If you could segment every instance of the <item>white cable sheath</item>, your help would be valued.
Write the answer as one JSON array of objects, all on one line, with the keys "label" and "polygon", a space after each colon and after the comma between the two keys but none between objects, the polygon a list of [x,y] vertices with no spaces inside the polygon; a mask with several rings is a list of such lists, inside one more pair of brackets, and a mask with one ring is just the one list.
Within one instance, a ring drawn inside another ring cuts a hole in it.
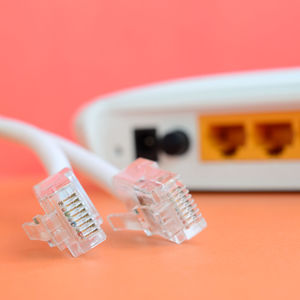
[{"label": "white cable sheath", "polygon": [[113,193],[112,180],[113,176],[119,173],[120,170],[108,162],[91,152],[78,145],[59,136],[50,133],[45,131],[41,131],[46,135],[52,138],[62,149],[66,154],[70,160],[72,164],[100,185],[108,190]]},{"label": "white cable sheath", "polygon": [[33,126],[17,120],[7,118],[0,116],[0,137],[2,137],[26,145],[36,153],[45,166],[50,176],[51,175],[56,173],[67,167],[71,168],[68,158],[77,168],[88,175],[92,179],[111,192],[113,192],[112,183],[112,179],[119,171],[117,168],[101,158],[78,145],[61,137],[39,129]]},{"label": "white cable sheath", "polygon": [[17,120],[7,118],[0,116],[0,137],[18,142],[22,144],[26,145],[30,148],[37,154],[47,170],[50,175],[54,174],[58,172],[67,167],[71,168],[70,164],[66,156],[59,146],[50,138],[42,132],[37,128],[33,126]]}]

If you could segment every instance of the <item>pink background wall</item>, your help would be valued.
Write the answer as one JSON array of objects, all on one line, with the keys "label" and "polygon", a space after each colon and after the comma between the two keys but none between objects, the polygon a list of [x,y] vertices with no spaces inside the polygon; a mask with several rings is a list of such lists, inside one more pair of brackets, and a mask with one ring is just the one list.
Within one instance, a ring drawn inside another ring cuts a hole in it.
[{"label": "pink background wall", "polygon": [[[71,122],[72,116],[78,107],[94,96],[119,89],[156,81],[187,76],[239,70],[300,65],[300,0],[248,0],[244,1],[236,0],[170,0],[132,1],[98,0],[8,0],[0,0],[0,102],[1,114],[21,119],[71,138]],[[7,142],[0,141],[0,176],[6,176],[41,172],[42,169],[34,156],[26,149]]]}]

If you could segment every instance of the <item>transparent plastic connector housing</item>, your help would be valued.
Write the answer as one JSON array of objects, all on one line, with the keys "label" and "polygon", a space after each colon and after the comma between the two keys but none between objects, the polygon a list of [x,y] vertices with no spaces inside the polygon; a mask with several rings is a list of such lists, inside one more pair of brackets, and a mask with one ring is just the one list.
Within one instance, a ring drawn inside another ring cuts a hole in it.
[{"label": "transparent plastic connector housing", "polygon": [[179,180],[179,176],[173,173],[161,170],[155,162],[145,159],[139,158],[123,171],[114,177],[113,181],[113,185],[118,195],[124,202],[129,212],[120,214],[109,215],[108,219],[114,230],[143,230],[149,236],[156,234],[178,244],[190,239],[203,230],[206,226],[206,222],[201,215],[197,206],[188,190]]},{"label": "transparent plastic connector housing", "polygon": [[77,179],[71,169],[66,168],[54,175],[49,177],[34,187],[35,193],[46,215],[38,215],[33,218],[33,222],[23,224],[23,228],[31,240],[39,240],[48,242],[50,247],[58,247],[61,251],[67,248],[74,257],[78,256],[85,253],[105,240],[106,238],[105,234],[101,228],[102,220],[99,214]]}]

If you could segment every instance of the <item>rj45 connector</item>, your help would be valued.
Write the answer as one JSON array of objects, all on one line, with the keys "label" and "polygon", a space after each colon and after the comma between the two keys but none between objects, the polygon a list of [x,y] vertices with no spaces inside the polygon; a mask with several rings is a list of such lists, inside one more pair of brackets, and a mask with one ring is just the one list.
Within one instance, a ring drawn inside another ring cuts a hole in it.
[{"label": "rj45 connector", "polygon": [[199,211],[196,204],[186,188],[179,180],[178,175],[160,169],[157,163],[145,159],[139,158],[122,172],[114,177],[113,184],[116,191],[119,196],[124,202],[129,212],[124,214],[115,214],[109,216],[109,220],[112,226],[115,230],[129,229],[134,230],[142,230],[149,236],[155,234],[159,235],[171,241],[179,244],[186,240],[190,239],[203,230],[206,226],[206,222]]},{"label": "rj45 connector", "polygon": [[65,169],[60,172],[48,178],[39,184],[35,186],[35,192],[41,206],[45,212],[45,215],[37,215],[32,222],[23,224],[24,229],[30,239],[45,241],[52,247],[57,246],[61,251],[67,248],[71,253],[75,257],[85,253],[99,244],[104,241],[106,237],[100,226],[102,224],[102,220],[99,214],[89,198],[73,173],[70,169]]}]

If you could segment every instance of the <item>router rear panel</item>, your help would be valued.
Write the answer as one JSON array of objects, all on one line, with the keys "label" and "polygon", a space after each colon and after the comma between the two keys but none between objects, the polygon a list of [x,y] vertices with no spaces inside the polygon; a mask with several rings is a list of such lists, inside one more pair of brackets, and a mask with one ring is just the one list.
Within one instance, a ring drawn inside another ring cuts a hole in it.
[{"label": "router rear panel", "polygon": [[[299,155],[300,137],[298,127],[300,123],[300,113],[265,113],[250,114],[256,117],[259,125],[264,119],[264,122],[274,124],[277,119],[280,124],[286,124],[289,120],[294,127],[293,145],[288,144],[281,154],[266,154],[262,145],[256,144],[257,149],[252,145],[254,153],[248,151],[250,158],[238,156],[243,147],[230,155],[221,153],[216,145],[211,141],[206,130],[208,120],[214,124],[229,125],[228,121],[233,119],[239,116],[242,124],[249,124],[245,114],[236,115],[232,118],[232,115],[212,116],[203,115],[199,112],[150,112],[142,113],[111,114],[105,130],[110,133],[108,139],[103,143],[99,140],[99,151],[93,150],[100,155],[103,155],[103,150],[100,154],[100,149],[105,145],[105,154],[107,159],[118,167],[123,168],[136,158],[136,151],[135,130],[155,129],[157,136],[160,137],[175,130],[180,130],[187,134],[190,143],[189,148],[185,154],[172,156],[158,150],[158,162],[162,168],[181,174],[182,179],[186,182],[188,187],[195,190],[297,190],[300,186],[299,174],[300,167],[299,160],[295,159]],[[208,142],[211,142],[210,147],[214,147],[217,154],[215,158],[208,157],[204,150]],[[252,137],[246,134],[245,139]]]}]

